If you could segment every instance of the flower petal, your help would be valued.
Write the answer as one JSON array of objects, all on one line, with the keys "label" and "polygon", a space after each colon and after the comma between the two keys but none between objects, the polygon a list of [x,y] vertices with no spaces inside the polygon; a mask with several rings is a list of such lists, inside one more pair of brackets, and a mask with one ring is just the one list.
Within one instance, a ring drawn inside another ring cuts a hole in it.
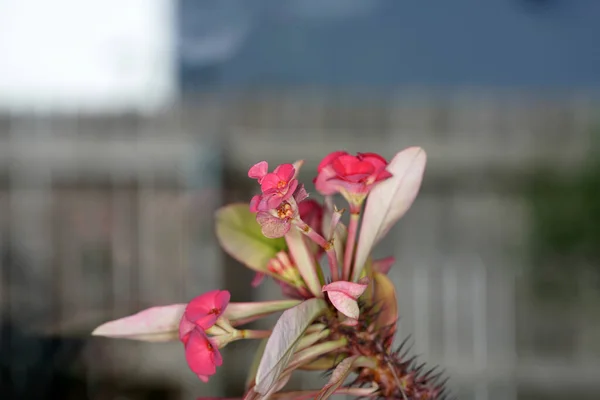
[{"label": "flower petal", "polygon": [[287,188],[285,190],[285,194],[282,196],[282,200],[286,200],[292,197],[298,186],[298,180],[294,179],[292,179],[288,184]]},{"label": "flower petal", "polygon": [[228,291],[214,290],[196,297],[190,302],[186,308],[185,315],[188,320],[196,324],[203,329],[208,329],[214,324],[218,317],[222,314],[230,300],[230,294]]},{"label": "flower petal", "polygon": [[261,189],[263,193],[270,189],[276,188],[280,181],[281,180],[277,174],[273,173],[268,173],[270,174],[265,175],[261,182]]},{"label": "flower petal", "polygon": [[332,195],[336,193],[338,189],[338,185],[335,183],[329,181],[336,176],[336,173],[331,166],[326,166],[320,171],[314,181],[315,187],[317,191],[323,195],[327,196]]},{"label": "flower petal", "polygon": [[[301,205],[307,202],[304,202],[308,197],[309,196],[303,184],[300,184],[295,191],[294,196],[299,208],[300,214],[302,214],[302,210],[306,209],[304,205],[304,207]],[[316,201],[314,202],[318,205]],[[313,207],[312,205],[309,207]]]},{"label": "flower petal", "polygon": [[215,374],[216,370],[216,366],[214,358],[214,353],[218,353],[218,351],[210,342],[205,333],[198,329],[195,329],[190,335],[189,339],[185,347],[185,354],[188,365],[195,374],[200,375],[209,376]]},{"label": "flower petal", "polygon": [[188,320],[184,314],[181,319],[179,326],[179,336],[181,341],[185,344],[187,344],[187,342],[192,331],[197,327],[196,324]]},{"label": "flower petal", "polygon": [[333,160],[343,155],[348,155],[348,153],[344,151],[334,151],[323,158],[321,162],[319,164],[316,171],[320,172],[327,166],[331,164]]},{"label": "flower petal", "polygon": [[348,317],[354,319],[358,319],[359,315],[359,308],[356,300],[349,296],[341,292],[337,291],[328,291],[327,293],[330,300],[336,309]]},{"label": "flower petal", "polygon": [[289,221],[286,221],[273,216],[266,212],[259,212],[256,217],[257,222],[261,225],[261,231],[265,237],[273,239],[277,238],[284,237],[290,229],[291,225]]},{"label": "flower petal", "polygon": [[357,283],[345,281],[336,281],[322,287],[323,292],[327,291],[328,292],[335,291],[340,292],[356,300],[364,293],[369,283]]},{"label": "flower petal", "polygon": [[265,161],[261,161],[251,167],[247,175],[251,178],[260,180],[261,179],[267,174],[268,170],[268,163]]},{"label": "flower petal", "polygon": [[293,165],[291,164],[282,164],[275,168],[274,173],[275,174],[279,177],[281,181],[289,182],[294,176],[295,174],[295,169]]},{"label": "flower petal", "polygon": [[253,196],[250,202],[250,211],[253,213],[255,213],[259,211],[258,205],[259,206],[261,200],[261,196],[260,195],[256,195],[254,196]]}]

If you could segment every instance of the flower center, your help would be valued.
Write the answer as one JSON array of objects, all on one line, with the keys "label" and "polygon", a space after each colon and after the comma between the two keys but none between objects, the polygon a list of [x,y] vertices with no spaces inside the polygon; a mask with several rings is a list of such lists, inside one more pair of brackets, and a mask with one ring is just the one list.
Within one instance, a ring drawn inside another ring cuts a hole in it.
[{"label": "flower center", "polygon": [[282,189],[286,187],[288,183],[289,182],[283,181],[279,181],[277,185],[278,190],[279,189]]},{"label": "flower center", "polygon": [[221,311],[220,308],[214,308],[210,310],[209,313],[210,314],[218,315],[220,312]]},{"label": "flower center", "polygon": [[277,208],[277,214],[278,218],[283,219],[292,218],[293,216],[293,211],[291,205],[286,202],[281,205],[281,206]]}]

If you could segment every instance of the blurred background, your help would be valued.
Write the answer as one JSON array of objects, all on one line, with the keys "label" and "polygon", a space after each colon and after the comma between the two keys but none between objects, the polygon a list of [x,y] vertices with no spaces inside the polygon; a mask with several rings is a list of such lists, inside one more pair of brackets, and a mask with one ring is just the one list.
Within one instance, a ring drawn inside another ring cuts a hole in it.
[{"label": "blurred background", "polygon": [[[187,368],[180,343],[148,344],[88,337],[96,325],[156,305],[184,302],[213,288],[230,289],[234,302],[281,297],[274,284],[250,290],[252,273],[222,253],[213,235],[213,212],[224,203],[248,200],[256,189],[246,175],[248,167],[263,158],[274,164],[306,159],[301,177],[310,189],[319,159],[335,149],[378,152],[388,158],[407,146],[421,145],[429,156],[424,186],[413,208],[377,249],[377,255],[396,255],[397,263],[389,274],[397,286],[400,313],[398,342],[410,335],[415,355],[446,370],[454,394],[461,400],[512,400],[599,399],[600,393],[600,177],[598,102],[600,83],[600,2],[593,0],[460,0],[433,2],[386,0],[53,0],[0,0],[0,399],[186,400],[209,395],[240,396],[255,343],[234,343],[223,350],[225,363],[209,384],[203,384]],[[301,373],[292,383],[299,388],[315,387],[315,378]]]}]

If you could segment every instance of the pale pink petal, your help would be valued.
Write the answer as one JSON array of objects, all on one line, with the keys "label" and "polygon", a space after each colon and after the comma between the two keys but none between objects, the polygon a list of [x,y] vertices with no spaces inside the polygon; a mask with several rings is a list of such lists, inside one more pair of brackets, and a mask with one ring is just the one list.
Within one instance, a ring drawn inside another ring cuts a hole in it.
[{"label": "pale pink petal", "polygon": [[254,213],[258,212],[259,210],[258,206],[259,206],[261,200],[261,196],[260,195],[257,195],[253,196],[250,202],[250,211]]},{"label": "pale pink petal", "polygon": [[336,281],[322,287],[323,292],[327,291],[328,292],[335,291],[340,292],[356,300],[364,293],[368,285],[367,283],[357,283],[345,281]]},{"label": "pale pink petal", "polygon": [[196,324],[195,324],[187,319],[185,315],[183,315],[180,322],[179,329],[179,336],[181,341],[185,344],[186,344],[189,338],[189,334],[196,328]]},{"label": "pale pink petal", "polygon": [[209,380],[209,376],[205,375],[197,374],[198,377],[202,382],[207,383]]},{"label": "pale pink petal", "polygon": [[282,164],[275,168],[274,173],[275,174],[280,178],[280,180],[288,182],[292,179],[295,173],[295,169],[293,165],[291,164]]},{"label": "pale pink petal", "polygon": [[[309,196],[303,184],[300,184],[294,194],[294,198],[300,209],[300,203],[307,199]],[[309,206],[312,207],[312,206],[313,205]]]},{"label": "pale pink petal", "polygon": [[[283,201],[279,195],[275,191],[271,191],[270,193],[263,194],[257,207],[257,211],[268,211],[278,207],[281,203]],[[275,206],[271,206],[271,204],[276,204]]]},{"label": "pale pink petal", "polygon": [[328,291],[327,293],[330,300],[336,309],[348,317],[354,319],[358,319],[359,315],[359,308],[356,300],[341,292],[337,291]]},{"label": "pale pink petal", "polygon": [[325,166],[319,173],[314,181],[316,190],[323,195],[332,195],[338,192],[338,184],[329,181],[336,176],[335,171],[329,166]]},{"label": "pale pink petal", "polygon": [[268,163],[265,161],[261,161],[250,168],[248,175],[251,178],[260,180],[261,179],[267,174],[268,170]]},{"label": "pale pink petal", "polygon": [[291,223],[287,221],[280,219],[266,212],[259,212],[256,218],[257,222],[261,225],[261,230],[264,236],[268,238],[279,238],[285,236],[290,229]]},{"label": "pale pink petal", "polygon": [[373,261],[372,266],[373,270],[376,272],[381,272],[379,273],[387,274],[391,268],[395,261],[395,257],[391,256],[386,258],[378,260]]}]

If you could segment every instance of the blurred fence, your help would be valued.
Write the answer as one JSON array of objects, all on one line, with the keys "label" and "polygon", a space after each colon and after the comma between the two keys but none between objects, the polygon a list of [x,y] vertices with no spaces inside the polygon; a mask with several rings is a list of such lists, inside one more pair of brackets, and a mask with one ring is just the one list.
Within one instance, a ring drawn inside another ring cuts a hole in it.
[{"label": "blurred fence", "polygon": [[[0,115],[0,248],[3,252],[1,300],[4,320],[36,333],[84,336],[97,324],[154,305],[182,302],[209,288],[231,288],[234,300],[280,296],[273,286],[253,294],[248,287],[251,274],[222,255],[213,236],[212,213],[224,201],[247,200],[254,189],[245,177],[248,166],[264,158],[273,164],[305,158],[301,179],[309,183],[319,159],[334,149],[379,152],[388,158],[404,147],[416,144],[425,148],[429,158],[424,187],[413,208],[376,251],[398,257],[390,275],[397,285],[401,318],[398,340],[412,333],[415,351],[427,362],[445,368],[459,399],[512,399],[557,396],[599,394],[600,356],[598,305],[584,303],[553,309],[530,298],[525,271],[529,229],[528,212],[522,193],[529,175],[538,167],[548,167],[566,176],[582,164],[591,145],[590,130],[594,122],[596,102],[586,94],[533,95],[517,93],[416,92],[384,97],[368,93],[270,92],[207,96],[152,116],[128,115],[110,116]],[[205,387],[188,371],[179,344],[150,345],[128,342],[92,340],[80,356],[86,362],[88,393],[94,399],[106,379],[162,382],[173,390],[172,398],[188,399],[201,394],[236,394],[242,387],[251,348],[243,345],[227,347],[222,372]],[[308,388],[312,381],[300,378],[295,384]]]}]

